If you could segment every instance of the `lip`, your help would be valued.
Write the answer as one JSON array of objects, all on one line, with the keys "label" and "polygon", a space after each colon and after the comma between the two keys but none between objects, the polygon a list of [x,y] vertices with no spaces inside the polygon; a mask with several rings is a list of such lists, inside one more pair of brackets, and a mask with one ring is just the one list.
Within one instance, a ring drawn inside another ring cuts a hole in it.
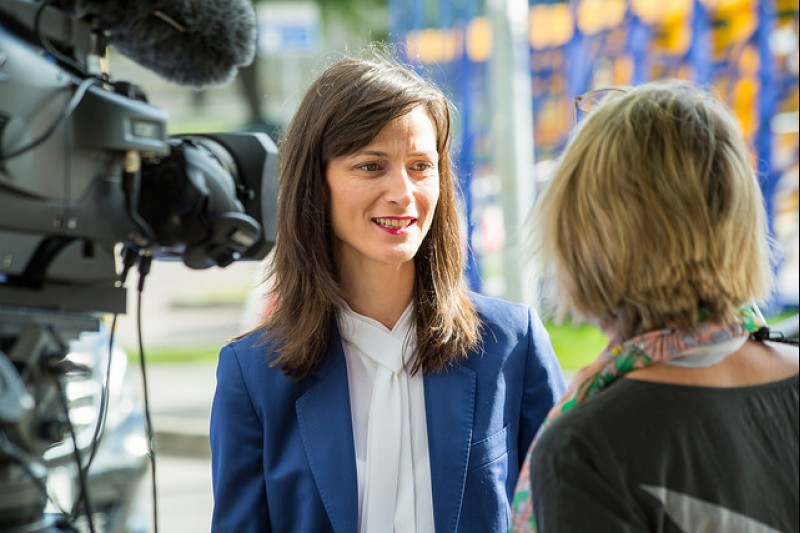
[{"label": "lip", "polygon": [[[382,216],[380,217],[375,217],[371,219],[373,224],[380,230],[391,235],[401,236],[409,233],[417,219],[416,217],[408,216]],[[377,222],[378,219],[389,221],[393,221],[398,224],[397,227],[389,227],[382,225]]]}]

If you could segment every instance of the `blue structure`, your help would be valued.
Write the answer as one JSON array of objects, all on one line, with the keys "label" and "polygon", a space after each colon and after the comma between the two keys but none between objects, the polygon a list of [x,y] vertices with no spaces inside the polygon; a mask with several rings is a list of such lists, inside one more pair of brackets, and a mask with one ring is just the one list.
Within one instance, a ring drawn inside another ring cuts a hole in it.
[{"label": "blue structure", "polygon": [[[663,77],[690,79],[715,91],[726,100],[739,117],[751,144],[770,220],[787,213],[776,213],[776,195],[781,180],[797,183],[798,163],[798,74],[796,65],[798,22],[798,4],[791,0],[695,0],[652,2],[621,0],[530,1],[529,6],[534,159],[538,162],[554,159],[562,150],[572,125],[572,97],[601,86],[636,84]],[[473,181],[492,171],[487,139],[491,128],[490,89],[487,78],[489,54],[479,52],[492,40],[477,29],[489,27],[485,3],[477,0],[389,0],[392,39],[407,53],[406,59],[432,72],[458,107],[460,152],[456,158],[465,198],[465,215],[470,222],[469,244],[473,242],[481,207],[472,190]],[[481,258],[472,256],[467,272],[474,289],[481,290]],[[794,116],[794,131],[780,132],[771,125],[779,119]],[[794,48],[776,45],[793,41]],[[795,300],[781,303],[798,306]]]}]

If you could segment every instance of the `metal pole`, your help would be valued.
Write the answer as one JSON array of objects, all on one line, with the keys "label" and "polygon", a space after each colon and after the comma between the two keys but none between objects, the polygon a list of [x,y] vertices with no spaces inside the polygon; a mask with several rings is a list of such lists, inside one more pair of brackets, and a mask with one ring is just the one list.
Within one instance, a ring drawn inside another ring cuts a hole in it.
[{"label": "metal pole", "polygon": [[494,168],[501,181],[503,218],[506,238],[504,254],[505,298],[511,300],[535,305],[536,287],[527,262],[526,236],[531,229],[522,225],[533,203],[535,194],[533,124],[530,51],[528,27],[528,15],[529,9],[527,0],[490,0],[488,6],[493,28],[493,50],[490,67],[492,94],[492,132]]}]

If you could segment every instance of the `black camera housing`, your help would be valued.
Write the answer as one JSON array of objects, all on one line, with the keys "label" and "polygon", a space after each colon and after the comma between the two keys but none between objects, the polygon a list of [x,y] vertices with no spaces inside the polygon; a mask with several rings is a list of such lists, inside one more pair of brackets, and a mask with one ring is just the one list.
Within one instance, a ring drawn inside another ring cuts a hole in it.
[{"label": "black camera housing", "polygon": [[[124,313],[124,294],[120,294],[120,245],[158,257],[178,257],[190,268],[224,267],[240,259],[263,259],[274,244],[277,222],[277,147],[264,133],[206,133],[168,138],[165,111],[148,103],[144,91],[130,83],[112,82],[108,74],[93,69],[105,55],[107,39],[102,29],[57,7],[15,0],[0,5],[0,304]],[[69,297],[77,287],[80,298]]]}]

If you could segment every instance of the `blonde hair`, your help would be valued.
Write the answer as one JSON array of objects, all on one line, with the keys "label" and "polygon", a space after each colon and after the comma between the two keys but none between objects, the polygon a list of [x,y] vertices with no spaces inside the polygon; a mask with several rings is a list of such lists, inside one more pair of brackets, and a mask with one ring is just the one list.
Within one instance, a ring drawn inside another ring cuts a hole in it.
[{"label": "blonde hair", "polygon": [[767,224],[763,199],[738,122],[717,98],[686,82],[662,81],[611,94],[584,120],[567,147],[533,213],[534,251],[543,273],[552,277],[556,312],[561,319],[568,314],[595,321],[623,339],[671,324],[689,332],[695,328],[700,308],[709,310],[712,319],[727,324],[737,319],[739,307],[754,301],[762,301],[768,295],[772,282]]}]

